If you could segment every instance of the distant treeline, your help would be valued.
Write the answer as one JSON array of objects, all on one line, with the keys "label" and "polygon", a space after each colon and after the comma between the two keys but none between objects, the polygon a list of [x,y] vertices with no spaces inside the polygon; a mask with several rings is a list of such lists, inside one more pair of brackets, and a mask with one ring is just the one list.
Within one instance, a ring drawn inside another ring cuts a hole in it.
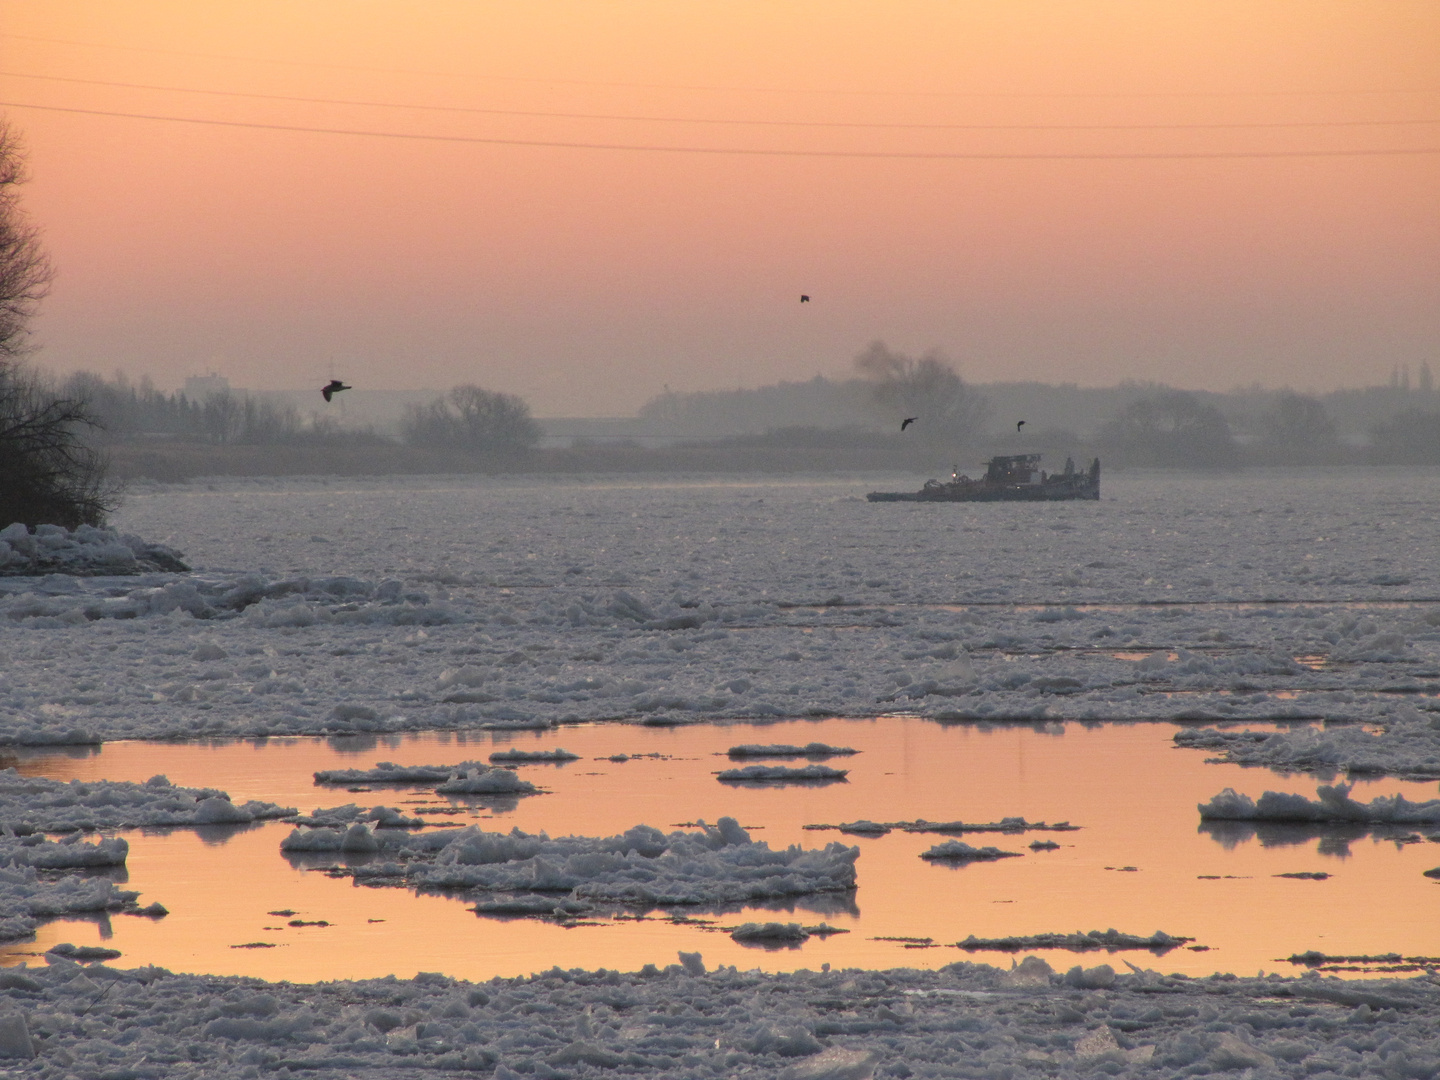
[{"label": "distant treeline", "polygon": [[[846,467],[862,468],[872,458],[876,467],[1021,451],[1101,456],[1108,464],[1192,468],[1231,468],[1249,465],[1440,464],[1440,395],[1425,364],[1412,384],[1409,372],[1397,372],[1388,385],[1311,395],[1254,386],[1223,393],[1180,391],[1158,383],[1129,382],[1106,388],[1030,383],[969,384],[938,354],[910,357],[876,342],[857,357],[855,379],[824,378],[740,390],[663,394],[646,403],[628,430],[672,445],[612,455],[620,468],[662,468],[664,455],[686,441],[744,452],[739,460],[807,461],[819,450],[842,452]],[[57,398],[80,403],[103,425],[103,441],[113,444],[162,441],[241,447],[375,448],[380,468],[383,447],[411,448],[457,463],[471,457],[483,468],[537,467],[542,428],[522,398],[462,385],[428,403],[408,406],[395,434],[344,426],[317,409],[305,415],[293,404],[270,396],[227,390],[196,396],[158,390],[150,381],[79,373],[54,384]],[[695,452],[678,455],[696,468]],[[901,420],[919,417],[902,435]]]},{"label": "distant treeline", "polygon": [[60,380],[53,390],[59,397],[82,402],[100,425],[105,441],[125,441],[148,437],[164,437],[222,445],[265,445],[378,441],[373,432],[343,428],[332,419],[315,414],[304,416],[291,404],[240,391],[222,390],[195,397],[157,389],[147,376],[136,383],[120,373],[108,379],[90,372],[79,372]]},{"label": "distant treeline", "polygon": [[[1408,371],[1396,371],[1388,385],[1311,395],[1254,386],[1223,393],[1182,391],[1157,383],[1126,382],[1106,389],[1036,383],[965,384],[944,359],[934,355],[916,360],[892,353],[878,342],[860,355],[856,379],[825,378],[749,389],[661,395],[644,404],[639,414],[649,433],[677,438],[722,439],[748,445],[875,445],[876,438],[899,437],[898,423],[903,414],[920,417],[904,436],[918,441],[1001,452],[1034,449],[1098,453],[1117,465],[1226,468],[1250,464],[1440,464],[1440,400],[1428,365],[1422,365],[1413,384]],[[921,363],[930,365],[932,378],[927,387],[912,377]],[[947,379],[941,392],[929,395],[937,368]]]},{"label": "distant treeline", "polygon": [[158,438],[237,446],[327,446],[403,444],[416,447],[482,454],[511,453],[528,449],[538,441],[540,430],[522,399],[469,385],[459,386],[430,403],[407,408],[397,440],[368,427],[347,427],[315,410],[304,416],[293,404],[264,395],[226,389],[195,396],[158,390],[147,377],[134,384],[122,372],[109,379],[83,371],[60,380],[50,391],[57,398],[81,403],[99,424],[102,440],[113,443]]}]

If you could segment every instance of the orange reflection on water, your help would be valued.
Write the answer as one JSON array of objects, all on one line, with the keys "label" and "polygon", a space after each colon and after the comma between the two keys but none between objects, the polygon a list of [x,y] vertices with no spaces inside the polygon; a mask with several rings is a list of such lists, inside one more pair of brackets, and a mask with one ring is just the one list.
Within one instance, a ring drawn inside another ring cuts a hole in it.
[{"label": "orange reflection on water", "polygon": [[[237,802],[254,797],[301,807],[436,800],[424,789],[392,788],[357,794],[312,785],[315,769],[484,759],[497,745],[562,746],[583,756],[571,765],[528,767],[525,773],[551,791],[507,809],[476,810],[483,828],[607,835],[643,822],[660,827],[731,814],[773,846],[841,841],[861,846],[856,910],[743,911],[717,917],[722,926],[759,918],[829,924],[852,931],[779,953],[744,948],[723,934],[651,919],[568,929],[532,921],[480,919],[454,898],[416,897],[407,890],[363,887],[292,867],[277,851],[290,826],[274,823],[219,839],[182,830],[166,836],[131,834],[130,885],[173,911],[164,921],[115,917],[110,945],[125,952],[121,964],[155,963],[171,969],[301,980],[437,971],[470,978],[529,973],[554,966],[623,969],[673,962],[677,949],[702,951],[707,962],[780,970],[820,966],[937,966],[967,958],[1008,964],[1005,954],[905,948],[873,937],[929,938],[947,945],[964,938],[1110,928],[1193,936],[1210,951],[1176,950],[1164,956],[1043,953],[1056,967],[1107,962],[1191,973],[1296,969],[1275,960],[1314,948],[1332,954],[1433,954],[1434,885],[1420,875],[1440,858],[1429,843],[1402,844],[1363,837],[1322,850],[1316,837],[1283,847],[1242,839],[1228,848],[1200,829],[1196,806],[1228,785],[1255,796],[1268,789],[1314,793],[1315,780],[1204,763],[1204,752],[1174,750],[1171,725],[1010,727],[944,726],[910,717],[663,729],[600,724],[516,737],[398,736],[364,742],[305,739],[219,745],[114,743],[86,757],[35,755],[22,768],[58,778],[143,780],[160,771],[178,785],[223,787]],[[805,824],[857,820],[991,821],[1013,816],[1084,826],[1078,833],[970,834],[966,842],[1024,852],[1024,857],[956,868],[926,863],[918,855],[945,837],[897,832],[873,840],[802,829]],[[715,781],[726,748],[740,742],[812,742],[855,746],[862,754],[830,762],[850,770],[848,782],[820,787],[737,788]],[[81,922],[49,924],[35,942],[0,952],[5,963],[59,941],[99,942],[102,928]],[[1380,781],[1355,786],[1359,799],[1399,791],[1414,799],[1433,798],[1433,785]],[[1300,870],[1334,875],[1323,881],[1276,878]],[[290,927],[278,909],[328,927]],[[669,755],[617,763],[601,759],[617,753]],[[1056,839],[1059,850],[1031,853],[1032,839]],[[274,949],[234,949],[249,942],[273,942]]]}]

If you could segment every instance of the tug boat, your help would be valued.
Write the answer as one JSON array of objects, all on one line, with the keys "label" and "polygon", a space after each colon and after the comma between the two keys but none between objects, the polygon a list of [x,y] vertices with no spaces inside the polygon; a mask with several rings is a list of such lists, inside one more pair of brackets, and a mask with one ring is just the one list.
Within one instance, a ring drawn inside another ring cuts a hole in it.
[{"label": "tug boat", "polygon": [[1040,469],[1041,453],[993,457],[987,464],[987,470],[983,478],[974,479],[955,471],[949,481],[928,480],[919,492],[870,492],[866,498],[872,502],[914,501],[919,502],[1027,501],[1099,500],[1100,462],[1096,457],[1086,471],[1077,471],[1073,459],[1067,457],[1063,472],[1048,474]]}]

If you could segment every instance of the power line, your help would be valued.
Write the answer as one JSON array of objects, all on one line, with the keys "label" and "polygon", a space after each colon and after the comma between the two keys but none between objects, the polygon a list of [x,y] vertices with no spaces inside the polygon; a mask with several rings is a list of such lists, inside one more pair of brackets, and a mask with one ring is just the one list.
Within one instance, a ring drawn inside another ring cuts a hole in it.
[{"label": "power line", "polygon": [[524,110],[402,103],[370,100],[324,98],[111,81],[4,71],[0,71],[0,76],[91,86],[311,104],[371,107],[450,113],[521,117],[736,126],[843,129],[997,131],[1085,131],[1346,128],[1373,126],[1411,126],[1440,124],[1440,119],[1381,119],[1377,120],[1132,124],[1005,124],[811,121],[717,118]]},{"label": "power line", "polygon": [[1347,158],[1382,156],[1416,156],[1440,154],[1440,147],[1355,150],[1236,151],[1080,153],[1048,152],[1030,153],[863,151],[744,148],[611,143],[443,135],[274,124],[52,106],[20,102],[0,101],[0,107],[33,109],[40,111],[234,128],[463,144],[659,153],[772,157],[918,160],[1174,160],[1213,159]]},{"label": "power line", "polygon": [[32,35],[0,32],[0,37],[69,46],[296,67],[376,73],[486,79],[493,81],[648,89],[702,91],[707,92],[855,96],[1014,98],[1207,98],[1336,96],[1440,93],[1440,87],[1422,88],[1377,88],[1346,90],[1296,90],[1150,91],[1146,92],[1110,91],[1008,91],[874,90],[839,88],[733,87],[545,77],[446,72],[243,56],[110,43],[86,42]]}]

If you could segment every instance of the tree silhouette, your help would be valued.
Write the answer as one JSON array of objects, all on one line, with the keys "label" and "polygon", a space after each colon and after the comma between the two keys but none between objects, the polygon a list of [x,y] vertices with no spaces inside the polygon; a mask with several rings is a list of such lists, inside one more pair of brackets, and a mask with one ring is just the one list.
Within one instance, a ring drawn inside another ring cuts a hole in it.
[{"label": "tree silhouette", "polygon": [[855,359],[855,367],[870,382],[873,401],[892,419],[897,428],[903,418],[918,417],[913,434],[924,441],[964,444],[978,438],[990,411],[989,402],[965,382],[939,352],[931,351],[917,358],[891,350],[878,339],[865,348]]},{"label": "tree silhouette", "polygon": [[1204,404],[1192,394],[1182,391],[1169,391],[1133,402],[1102,427],[1098,440],[1108,453],[1128,464],[1209,468],[1229,468],[1238,464],[1238,450],[1227,422],[1217,407]]},{"label": "tree silhouette", "polygon": [[21,367],[20,360],[28,350],[28,324],[54,275],[39,242],[37,231],[23,213],[16,190],[25,179],[24,161],[17,138],[7,124],[0,122],[0,523],[57,524],[69,527],[102,522],[115,493],[106,480],[105,460],[84,438],[99,425],[82,399],[61,396]]},{"label": "tree silhouette", "polygon": [[1275,403],[1261,418],[1260,452],[1265,462],[1276,464],[1311,464],[1337,460],[1344,453],[1337,426],[1320,401],[1312,397],[1287,392],[1279,396]]},{"label": "tree silhouette", "polygon": [[452,388],[448,394],[426,405],[409,407],[402,423],[402,438],[411,445],[450,449],[473,453],[512,453],[529,449],[540,439],[540,427],[531,417],[529,406],[518,396],[490,391],[471,384],[464,384]]}]

